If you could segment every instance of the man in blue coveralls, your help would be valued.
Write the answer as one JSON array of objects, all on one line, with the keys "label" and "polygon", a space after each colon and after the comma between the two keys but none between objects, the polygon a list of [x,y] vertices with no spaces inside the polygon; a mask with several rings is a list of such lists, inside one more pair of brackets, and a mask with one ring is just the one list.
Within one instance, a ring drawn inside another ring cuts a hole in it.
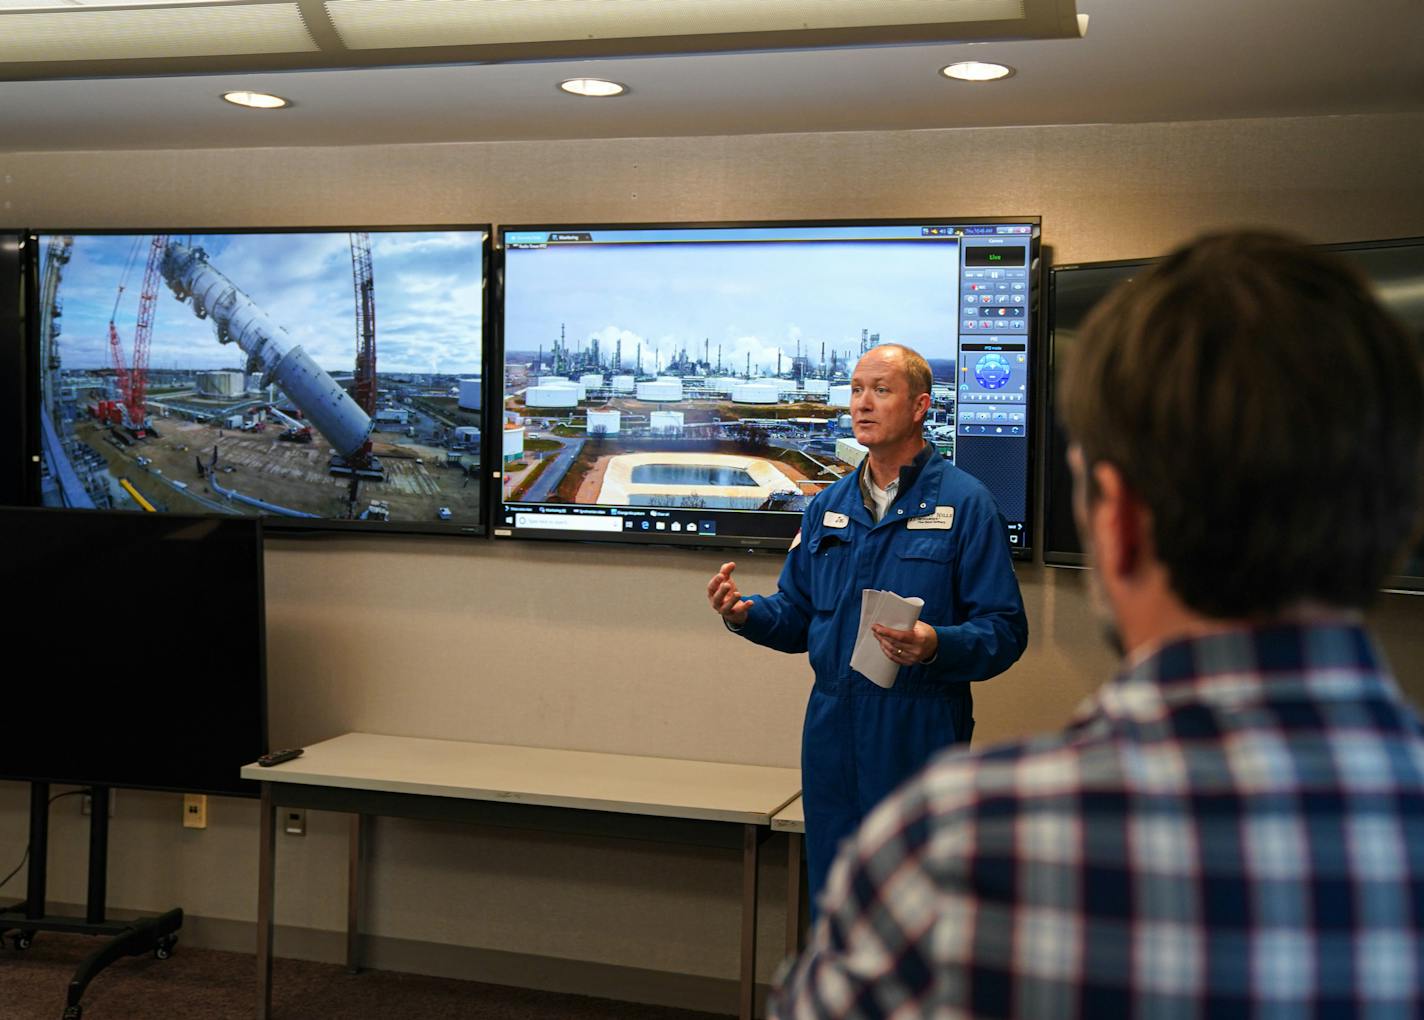
[{"label": "man in blue coveralls", "polygon": [[[859,469],[818,494],[806,510],[773,595],[742,597],[731,577],[736,563],[726,563],[708,584],[708,600],[730,629],[757,643],[789,653],[808,651],[815,678],[802,733],[802,775],[810,897],[814,906],[840,841],[855,831],[866,813],[945,745],[968,742],[974,726],[970,682],[994,677],[1016,661],[1027,643],[1027,623],[1004,528],[991,496],[980,482],[935,453],[923,436],[933,372],[923,357],[905,346],[889,344],[873,348],[858,361],[851,382],[852,433],[868,452]],[[901,667],[891,688],[881,688],[850,667],[861,611],[861,591],[868,587],[925,600],[919,621],[908,631],[874,628],[882,653]]]}]

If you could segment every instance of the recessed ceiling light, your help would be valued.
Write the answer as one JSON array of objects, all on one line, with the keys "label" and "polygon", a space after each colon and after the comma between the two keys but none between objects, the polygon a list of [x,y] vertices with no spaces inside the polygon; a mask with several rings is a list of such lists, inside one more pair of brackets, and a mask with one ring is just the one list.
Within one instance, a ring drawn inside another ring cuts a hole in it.
[{"label": "recessed ceiling light", "polygon": [[982,82],[1007,78],[1015,73],[1013,68],[1002,64],[974,61],[966,61],[949,65],[941,69],[941,74],[954,79],[972,82]]},{"label": "recessed ceiling light", "polygon": [[571,94],[588,97],[608,97],[621,95],[627,92],[627,86],[616,82],[593,78],[577,78],[560,82],[559,89]]},{"label": "recessed ceiling light", "polygon": [[282,97],[271,94],[249,91],[230,91],[221,96],[227,102],[243,107],[257,109],[277,109],[286,107],[291,105],[290,101]]}]

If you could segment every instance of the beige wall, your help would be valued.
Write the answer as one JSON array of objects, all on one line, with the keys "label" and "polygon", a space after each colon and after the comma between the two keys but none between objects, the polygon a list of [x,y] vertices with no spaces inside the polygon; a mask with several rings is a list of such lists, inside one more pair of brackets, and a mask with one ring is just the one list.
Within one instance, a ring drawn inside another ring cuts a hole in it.
[{"label": "beige wall", "polygon": [[[1152,255],[1207,227],[1249,223],[1294,228],[1316,242],[1424,234],[1424,116],[1364,116],[1184,124],[311,149],[22,154],[0,157],[0,221],[40,228],[744,219],[1040,213],[1058,262]],[[411,537],[407,538],[274,538],[267,553],[269,672],[274,743],[304,744],[350,729],[778,765],[797,763],[800,715],[811,676],[803,660],[756,648],[727,635],[703,604],[701,590],[722,553]],[[380,825],[371,929],[382,935],[720,977],[736,974],[737,864],[728,854],[390,822]],[[209,918],[253,918],[257,809],[248,801],[218,801],[207,832],[181,830],[176,796],[121,792],[113,830],[112,903],[149,910],[177,904]],[[990,741],[1055,726],[1113,666],[1093,623],[1079,572],[1020,566],[1032,631],[1030,650],[1015,668],[979,690],[979,736]],[[341,818],[313,816],[308,837],[280,837],[278,922],[328,930],[342,926]],[[1389,653],[1416,696],[1424,692],[1424,644],[1417,627],[1424,601],[1389,595],[1375,616]],[[51,852],[55,900],[82,899],[84,847],[78,810],[60,802]],[[0,783],[0,866],[19,858],[24,842],[25,788]],[[739,575],[748,591],[774,587],[776,556],[739,556]],[[779,904],[779,875],[771,868],[765,904]]]}]

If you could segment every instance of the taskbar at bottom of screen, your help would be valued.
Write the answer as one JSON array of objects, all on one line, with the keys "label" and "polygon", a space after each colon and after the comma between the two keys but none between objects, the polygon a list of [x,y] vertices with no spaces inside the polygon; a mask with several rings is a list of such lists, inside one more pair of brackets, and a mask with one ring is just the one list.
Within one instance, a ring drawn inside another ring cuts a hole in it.
[{"label": "taskbar at bottom of screen", "polygon": [[581,541],[618,541],[711,546],[733,546],[786,549],[800,526],[800,512],[713,510],[703,508],[599,507],[552,505],[503,504],[495,515],[493,531],[497,537],[548,538]]}]

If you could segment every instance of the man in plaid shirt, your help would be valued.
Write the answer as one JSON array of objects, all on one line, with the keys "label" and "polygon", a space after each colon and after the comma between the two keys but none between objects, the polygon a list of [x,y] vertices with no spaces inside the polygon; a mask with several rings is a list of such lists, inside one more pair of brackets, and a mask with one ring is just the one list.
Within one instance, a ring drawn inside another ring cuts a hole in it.
[{"label": "man in plaid shirt", "polygon": [[943,754],[870,815],[836,860],[812,945],[781,979],[768,1013],[783,1017],[1403,1017],[1424,1015],[1424,734],[1362,623],[1362,611],[1418,526],[1424,462],[1424,373],[1419,352],[1350,270],[1324,254],[1271,234],[1227,234],[1190,244],[1108,298],[1087,322],[1062,392],[1080,530],[1095,562],[1094,587],[1125,655],[1122,672],[1090,698],[1063,733],[979,752]]}]

